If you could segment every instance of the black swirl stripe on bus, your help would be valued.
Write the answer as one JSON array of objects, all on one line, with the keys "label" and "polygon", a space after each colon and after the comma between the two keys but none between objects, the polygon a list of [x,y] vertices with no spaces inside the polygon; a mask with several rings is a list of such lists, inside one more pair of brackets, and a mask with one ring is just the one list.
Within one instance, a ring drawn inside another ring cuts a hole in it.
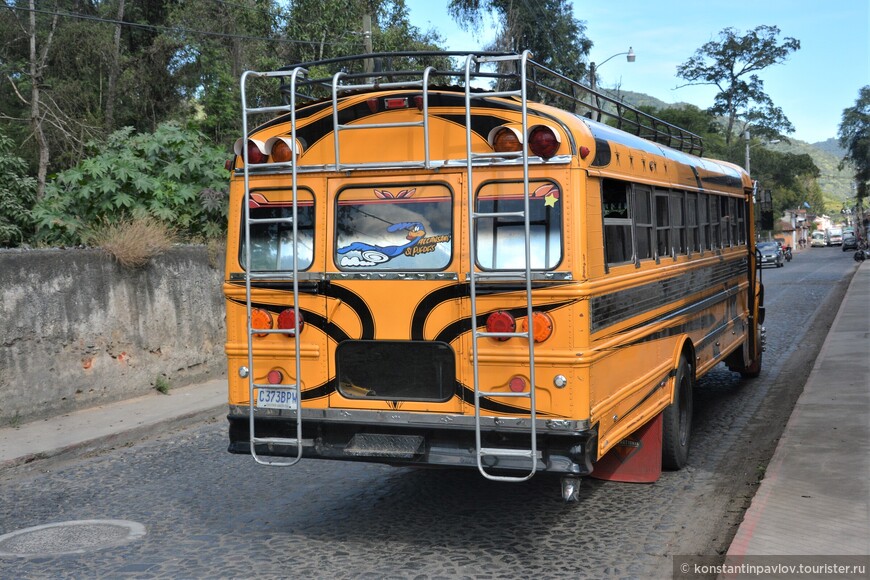
[{"label": "black swirl stripe on bus", "polygon": [[701,289],[713,287],[720,284],[727,285],[733,279],[748,271],[747,260],[743,258],[705,268],[696,269],[681,275],[598,296],[593,296],[590,300],[591,332],[595,332],[686,298],[696,293]]}]

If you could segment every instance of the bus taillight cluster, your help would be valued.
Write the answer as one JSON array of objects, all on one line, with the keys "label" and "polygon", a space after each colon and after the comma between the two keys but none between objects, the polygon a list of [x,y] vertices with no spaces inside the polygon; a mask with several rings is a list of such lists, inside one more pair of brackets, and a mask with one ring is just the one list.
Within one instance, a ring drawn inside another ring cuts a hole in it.
[{"label": "bus taillight cluster", "polygon": [[[508,311],[500,310],[491,313],[487,318],[486,323],[486,329],[489,332],[502,333],[511,333],[516,331],[517,327],[517,321]],[[551,317],[546,313],[537,311],[533,311],[532,316],[532,326],[531,335],[536,343],[544,342],[551,337],[553,330],[553,322]],[[528,317],[521,320],[521,332],[528,332]],[[497,337],[496,340],[503,341],[507,341],[511,337]]]},{"label": "bus taillight cluster", "polygon": [[[302,144],[298,139],[294,142],[288,137],[272,137],[264,142],[256,139],[247,139],[247,156],[249,164],[282,163],[294,161],[305,150]],[[234,153],[238,156],[243,156],[243,139],[238,139],[234,145]]]},{"label": "bus taillight cluster", "polygon": [[[251,312],[251,327],[256,330],[271,330],[275,328],[275,318],[271,312],[261,308],[253,308]],[[295,310],[291,307],[280,312],[277,317],[277,329],[292,331],[286,335],[292,337],[295,326],[296,315]],[[304,320],[300,311],[299,316],[299,332],[302,332],[304,325]],[[266,336],[269,332],[255,333],[255,336],[261,337]]]},{"label": "bus taillight cluster", "polygon": [[[528,138],[528,145],[531,153],[545,160],[549,159],[556,155],[561,144],[561,139],[558,133],[552,127],[545,125],[535,125],[529,129]],[[488,142],[495,152],[518,152],[522,150],[523,136],[521,128],[510,126],[501,126],[492,130],[488,137]]]}]

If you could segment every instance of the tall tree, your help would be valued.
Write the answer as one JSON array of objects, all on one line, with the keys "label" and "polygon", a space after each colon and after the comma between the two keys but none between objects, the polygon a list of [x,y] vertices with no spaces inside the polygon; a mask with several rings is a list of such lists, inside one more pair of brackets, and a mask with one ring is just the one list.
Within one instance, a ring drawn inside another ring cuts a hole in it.
[{"label": "tall tree", "polygon": [[698,85],[715,85],[719,90],[709,111],[726,119],[725,142],[730,144],[735,135],[736,125],[742,120],[741,133],[749,125],[753,125],[754,133],[771,138],[794,132],[794,127],[781,110],[764,91],[764,84],[757,73],[773,65],[783,63],[791,53],[800,48],[800,40],[789,37],[778,43],[779,27],[762,25],[743,35],[733,28],[726,28],[719,33],[719,40],[705,43],[691,58],[677,67],[677,76],[689,82],[683,86]]},{"label": "tall tree", "polygon": [[840,168],[848,164],[855,169],[855,180],[857,187],[857,196],[860,201],[867,197],[870,180],[870,85],[861,88],[855,106],[844,109],[838,132],[839,144],[846,150],[846,154]]},{"label": "tall tree", "polygon": [[[14,54],[3,59],[12,70],[4,72],[9,85],[18,101],[17,115],[11,115],[5,112],[0,113],[0,117],[9,121],[27,121],[30,131],[29,138],[33,138],[36,144],[37,165],[37,179],[36,198],[41,199],[44,193],[51,153],[46,132],[47,117],[49,113],[42,91],[46,84],[49,52],[51,49],[57,27],[58,17],[56,10],[47,27],[38,26],[40,16],[37,12],[34,0],[29,0],[26,9],[22,6],[5,5],[18,28],[17,38],[26,42],[26,52],[19,50],[17,59]],[[24,42],[18,44],[19,49],[23,48]]]},{"label": "tall tree", "polygon": [[501,24],[493,44],[487,49],[520,52],[530,50],[535,61],[560,72],[568,77],[577,79],[584,78],[587,73],[586,58],[593,43],[585,36],[586,24],[574,18],[571,3],[567,0],[539,0],[535,2],[517,2],[510,0],[451,0],[447,10],[462,29],[479,30],[486,14],[494,13]]}]

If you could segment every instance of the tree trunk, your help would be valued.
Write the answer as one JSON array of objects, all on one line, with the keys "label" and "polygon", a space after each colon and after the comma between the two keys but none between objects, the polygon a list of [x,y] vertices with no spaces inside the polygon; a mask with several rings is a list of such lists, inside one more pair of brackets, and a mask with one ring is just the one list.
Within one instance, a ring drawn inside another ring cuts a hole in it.
[{"label": "tree trunk", "polygon": [[[50,152],[48,144],[43,128],[43,117],[40,100],[40,85],[42,81],[42,74],[44,67],[44,59],[39,59],[37,53],[37,36],[35,0],[29,0],[30,13],[29,18],[29,49],[31,88],[31,99],[30,124],[37,143],[38,151],[37,190],[37,202],[44,197],[47,173],[50,158]],[[47,47],[42,54],[47,54]]]},{"label": "tree trunk", "polygon": [[112,60],[109,75],[108,83],[104,125],[107,132],[113,131],[114,127],[114,110],[117,80],[119,73],[120,51],[120,39],[125,7],[125,0],[119,0],[117,16],[117,23],[114,34]]}]

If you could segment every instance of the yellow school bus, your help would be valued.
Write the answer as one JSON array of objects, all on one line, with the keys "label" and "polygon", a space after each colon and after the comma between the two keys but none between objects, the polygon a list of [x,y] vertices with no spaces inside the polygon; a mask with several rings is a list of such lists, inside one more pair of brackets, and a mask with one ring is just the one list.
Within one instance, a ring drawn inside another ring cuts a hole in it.
[{"label": "yellow school bus", "polygon": [[244,126],[232,163],[225,285],[229,384],[229,450],[271,465],[290,465],[309,457],[400,465],[478,469],[485,478],[521,482],[541,471],[560,475],[565,499],[575,498],[577,485],[613,447],[661,415],[663,467],[676,470],[688,462],[694,382],[721,362],[750,377],[760,373],[763,347],[763,296],[754,249],[753,183],[739,166],[703,157],[698,136],[639,112],[535,62],[529,53],[377,53],[301,64],[274,71],[245,73],[241,79]]}]

